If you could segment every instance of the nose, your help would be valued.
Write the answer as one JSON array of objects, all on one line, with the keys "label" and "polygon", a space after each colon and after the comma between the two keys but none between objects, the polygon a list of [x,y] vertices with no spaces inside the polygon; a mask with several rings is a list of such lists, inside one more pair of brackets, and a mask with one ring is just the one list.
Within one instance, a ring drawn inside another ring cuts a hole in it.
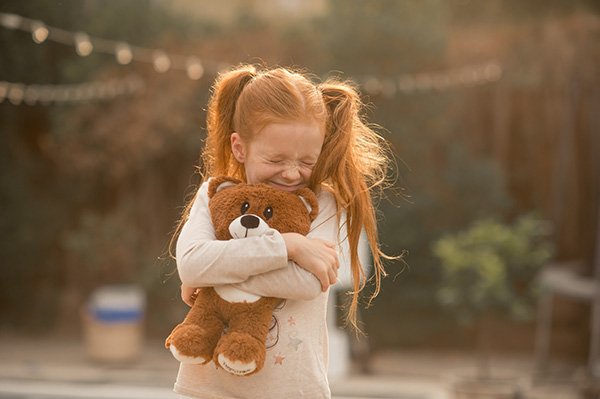
[{"label": "nose", "polygon": [[259,218],[253,215],[245,215],[241,218],[240,222],[242,226],[248,229],[253,229],[258,227],[259,225]]},{"label": "nose", "polygon": [[284,171],[282,173],[282,177],[287,180],[292,181],[296,181],[300,178],[300,174],[298,166],[294,164],[295,165],[290,165],[286,167]]}]

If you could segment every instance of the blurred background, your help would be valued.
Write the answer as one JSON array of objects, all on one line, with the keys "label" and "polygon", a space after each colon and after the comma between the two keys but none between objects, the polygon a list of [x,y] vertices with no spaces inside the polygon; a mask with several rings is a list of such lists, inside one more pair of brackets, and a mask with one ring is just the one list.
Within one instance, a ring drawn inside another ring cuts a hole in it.
[{"label": "blurred background", "polygon": [[[78,341],[85,333],[84,308],[99,287],[130,284],[143,288],[143,335],[151,342],[159,343],[188,311],[179,298],[179,280],[167,247],[181,212],[200,181],[196,169],[205,132],[205,109],[211,85],[219,71],[243,62],[298,67],[314,74],[315,80],[336,76],[355,81],[368,108],[367,118],[392,145],[397,165],[394,185],[379,203],[380,237],[385,253],[404,256],[402,261],[389,261],[380,296],[361,314],[367,338],[352,346],[365,363],[379,354],[424,352],[475,352],[480,329],[493,330],[493,352],[534,359],[556,359],[592,369],[591,356],[598,355],[593,314],[600,311],[594,279],[599,277],[600,129],[600,3],[590,0],[432,0],[414,1],[270,0],[254,1],[134,0],[114,2],[95,0],[25,1],[5,0],[0,4],[0,152],[1,220],[0,337],[38,342],[51,339]],[[559,270],[559,284],[540,284],[539,276],[549,269]],[[474,285],[478,291],[461,298]],[[551,307],[542,305],[551,293]],[[558,287],[575,283],[562,293]],[[483,247],[487,253],[470,256]]]}]

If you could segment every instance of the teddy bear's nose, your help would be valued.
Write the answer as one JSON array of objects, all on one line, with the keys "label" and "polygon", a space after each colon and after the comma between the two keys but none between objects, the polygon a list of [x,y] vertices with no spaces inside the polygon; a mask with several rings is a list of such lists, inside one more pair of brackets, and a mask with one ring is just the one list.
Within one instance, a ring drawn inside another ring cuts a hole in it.
[{"label": "teddy bear's nose", "polygon": [[248,229],[253,229],[258,227],[259,225],[259,218],[253,215],[244,215],[241,219],[240,221],[243,227],[247,228]]}]

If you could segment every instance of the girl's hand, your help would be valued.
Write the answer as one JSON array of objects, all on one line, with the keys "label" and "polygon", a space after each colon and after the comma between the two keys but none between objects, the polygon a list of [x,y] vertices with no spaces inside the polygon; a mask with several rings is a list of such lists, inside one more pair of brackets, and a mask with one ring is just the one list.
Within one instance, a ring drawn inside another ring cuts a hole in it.
[{"label": "girl's hand", "polygon": [[299,266],[315,275],[320,282],[322,287],[322,291],[326,291],[330,286],[336,283],[337,279],[339,264],[337,253],[335,248],[335,244],[324,240],[315,238],[311,239],[296,233],[285,233],[281,235],[284,239],[288,253],[288,258],[293,261]]},{"label": "girl's hand", "polygon": [[189,306],[192,307],[194,303],[197,296],[196,288],[187,286],[183,283],[181,286],[181,297],[184,303],[185,303]]}]

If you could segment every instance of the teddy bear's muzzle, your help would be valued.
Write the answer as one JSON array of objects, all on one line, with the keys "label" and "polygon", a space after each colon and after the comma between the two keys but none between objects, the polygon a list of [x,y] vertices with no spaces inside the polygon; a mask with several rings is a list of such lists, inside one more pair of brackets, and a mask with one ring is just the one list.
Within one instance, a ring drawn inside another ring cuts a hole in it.
[{"label": "teddy bear's muzzle", "polygon": [[266,233],[270,228],[268,224],[263,219],[256,215],[252,214],[244,214],[232,221],[229,226],[229,231],[233,239],[259,236]]}]

